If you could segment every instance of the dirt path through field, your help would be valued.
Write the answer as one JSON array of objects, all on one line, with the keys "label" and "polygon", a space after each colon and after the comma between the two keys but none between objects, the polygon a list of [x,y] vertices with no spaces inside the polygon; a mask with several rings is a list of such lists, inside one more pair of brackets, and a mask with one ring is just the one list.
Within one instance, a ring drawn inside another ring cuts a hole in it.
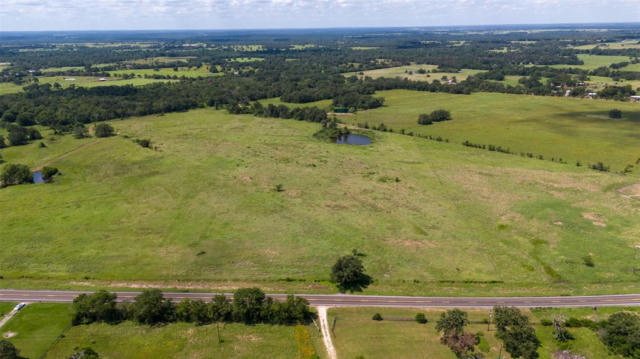
[{"label": "dirt path through field", "polygon": [[335,349],[333,345],[327,317],[327,311],[328,307],[323,306],[319,306],[317,309],[320,322],[321,330],[323,337],[323,341],[329,357],[329,359],[337,359],[337,355]]},{"label": "dirt path through field", "polygon": [[46,162],[31,169],[33,172],[38,171],[54,162],[55,161],[65,158],[71,155],[76,152],[88,147],[96,144],[102,142],[102,139],[86,143],[71,150],[61,154],[51,159]]}]

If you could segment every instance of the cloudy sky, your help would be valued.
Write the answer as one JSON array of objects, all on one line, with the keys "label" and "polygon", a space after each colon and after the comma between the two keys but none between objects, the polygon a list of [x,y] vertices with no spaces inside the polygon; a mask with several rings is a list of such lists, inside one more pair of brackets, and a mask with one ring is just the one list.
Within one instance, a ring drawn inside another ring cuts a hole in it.
[{"label": "cloudy sky", "polygon": [[562,23],[591,22],[640,22],[640,0],[0,0],[0,31],[47,30],[167,29],[229,29],[252,28],[305,28],[379,26],[417,26]]}]

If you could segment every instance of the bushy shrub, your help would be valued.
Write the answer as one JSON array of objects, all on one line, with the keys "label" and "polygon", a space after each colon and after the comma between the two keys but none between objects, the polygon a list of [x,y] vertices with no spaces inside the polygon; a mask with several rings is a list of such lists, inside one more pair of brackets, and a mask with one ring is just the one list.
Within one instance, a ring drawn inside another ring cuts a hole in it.
[{"label": "bushy shrub", "polygon": [[378,321],[382,321],[383,319],[383,318],[380,313],[376,313],[372,316],[372,320]]},{"label": "bushy shrub", "polygon": [[100,123],[95,125],[94,132],[95,136],[100,138],[114,136],[115,132],[114,128],[110,125],[106,123]]},{"label": "bushy shrub", "polygon": [[3,171],[0,175],[0,182],[2,182],[1,186],[4,187],[28,183],[33,183],[33,176],[28,166],[20,164],[8,164],[3,167]]},{"label": "bushy shrub", "polygon": [[613,119],[618,119],[622,118],[622,111],[618,109],[613,109],[609,111],[609,117]]},{"label": "bushy shrub", "polygon": [[52,181],[54,176],[59,173],[58,169],[54,167],[44,166],[41,171],[43,178],[44,182],[50,182]]},{"label": "bushy shrub", "polygon": [[420,324],[426,324],[428,321],[424,313],[417,313],[414,319],[415,319],[416,322]]}]

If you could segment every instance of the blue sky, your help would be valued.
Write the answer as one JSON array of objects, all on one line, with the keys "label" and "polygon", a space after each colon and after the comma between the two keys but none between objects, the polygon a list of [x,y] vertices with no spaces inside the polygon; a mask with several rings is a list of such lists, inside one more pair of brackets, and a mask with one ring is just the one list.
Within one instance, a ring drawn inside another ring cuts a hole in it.
[{"label": "blue sky", "polygon": [[190,0],[0,0],[0,31],[47,30],[103,30],[126,29],[226,29],[261,28],[306,28],[392,26],[430,26],[453,25],[564,23],[589,22],[640,22],[640,0]]}]

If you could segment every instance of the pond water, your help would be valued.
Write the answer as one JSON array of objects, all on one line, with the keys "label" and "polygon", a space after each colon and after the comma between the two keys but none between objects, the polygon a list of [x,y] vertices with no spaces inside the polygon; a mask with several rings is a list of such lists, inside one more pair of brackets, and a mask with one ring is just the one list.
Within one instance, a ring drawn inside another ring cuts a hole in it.
[{"label": "pond water", "polygon": [[39,171],[33,173],[33,183],[44,183],[43,177],[41,172]]},{"label": "pond water", "polygon": [[367,145],[371,143],[371,138],[370,138],[366,136],[354,134],[347,134],[349,135],[339,137],[336,141],[335,143],[338,144],[359,145]]}]

